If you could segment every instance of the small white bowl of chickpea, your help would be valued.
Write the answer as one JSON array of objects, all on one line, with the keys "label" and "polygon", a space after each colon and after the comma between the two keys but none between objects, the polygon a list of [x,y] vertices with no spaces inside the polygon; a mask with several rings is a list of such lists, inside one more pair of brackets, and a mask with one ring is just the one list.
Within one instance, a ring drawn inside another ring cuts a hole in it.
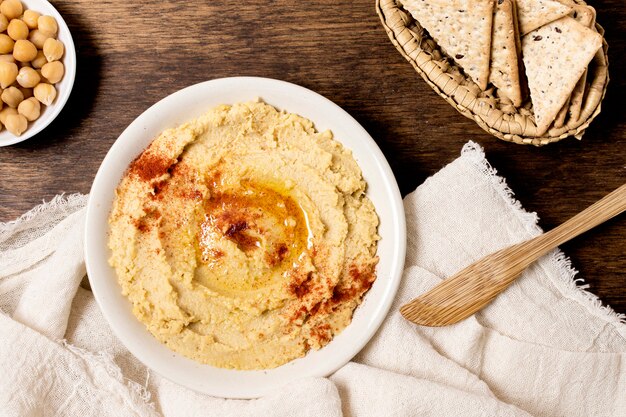
[{"label": "small white bowl of chickpea", "polygon": [[52,122],[60,112],[68,99],[74,83],[76,68],[76,55],[72,36],[64,20],[54,7],[47,0],[2,0],[0,4],[0,147],[21,142],[37,134]]}]

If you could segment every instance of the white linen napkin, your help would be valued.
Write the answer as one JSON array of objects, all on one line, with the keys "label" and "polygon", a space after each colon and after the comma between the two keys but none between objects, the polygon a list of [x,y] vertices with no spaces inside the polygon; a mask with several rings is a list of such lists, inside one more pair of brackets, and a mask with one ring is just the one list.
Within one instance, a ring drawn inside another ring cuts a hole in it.
[{"label": "white linen napkin", "polygon": [[506,185],[485,160],[482,149],[470,141],[459,158],[426,181],[404,200],[408,232],[408,254],[402,284],[390,313],[377,334],[354,360],[328,378],[310,378],[294,383],[258,400],[226,400],[205,396],[175,384],[147,370],[115,338],[101,314],[90,291],[79,286],[85,272],[82,252],[86,195],[60,196],[30,211],[15,222],[0,225],[0,415],[5,416],[225,416],[509,416],[514,417],[543,416],[626,417],[626,327],[624,320],[574,281],[575,272],[559,250],[544,257],[483,311],[459,324],[443,328],[419,327],[402,319],[398,307],[478,258],[505,246],[540,234],[536,216],[523,210]]}]

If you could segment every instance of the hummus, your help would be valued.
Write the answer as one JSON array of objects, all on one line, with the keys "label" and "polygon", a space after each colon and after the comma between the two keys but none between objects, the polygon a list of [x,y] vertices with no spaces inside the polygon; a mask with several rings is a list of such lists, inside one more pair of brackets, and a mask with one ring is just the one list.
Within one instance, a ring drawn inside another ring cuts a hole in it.
[{"label": "hummus", "polygon": [[375,279],[376,252],[378,219],[371,201],[365,197],[366,184],[353,155],[332,137],[332,132],[317,132],[311,121],[260,102],[218,106],[197,119],[164,132],[133,162],[118,187],[110,219],[110,264],[115,268],[124,294],[132,303],[134,315],[165,345],[188,358],[220,368],[259,369],[276,367],[325,345],[349,324],[354,310]]}]

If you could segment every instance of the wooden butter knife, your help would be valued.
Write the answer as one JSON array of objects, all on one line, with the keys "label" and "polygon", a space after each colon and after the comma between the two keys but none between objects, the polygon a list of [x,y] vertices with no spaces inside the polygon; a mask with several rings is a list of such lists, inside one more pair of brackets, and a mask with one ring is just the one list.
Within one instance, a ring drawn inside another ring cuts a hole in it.
[{"label": "wooden butter knife", "polygon": [[549,251],[626,210],[626,183],[586,209],[554,229],[532,239],[503,249],[485,257],[458,272],[422,295],[401,307],[400,311],[405,318],[417,324],[428,326],[443,326],[456,323],[470,316],[485,306],[512,283],[528,266]]}]

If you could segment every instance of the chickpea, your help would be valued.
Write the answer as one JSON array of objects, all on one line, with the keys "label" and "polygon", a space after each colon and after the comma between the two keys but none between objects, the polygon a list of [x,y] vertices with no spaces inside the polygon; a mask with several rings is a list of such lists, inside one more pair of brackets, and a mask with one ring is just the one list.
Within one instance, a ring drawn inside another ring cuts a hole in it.
[{"label": "chickpea", "polygon": [[0,54],[5,54],[12,53],[14,46],[15,43],[13,39],[12,39],[7,35],[3,33],[1,34],[0,35]]},{"label": "chickpea", "polygon": [[3,54],[1,55],[0,56],[0,61],[11,62],[11,63],[15,63],[15,59],[14,59],[12,54]]},{"label": "chickpea", "polygon": [[62,42],[57,40],[53,38],[48,38],[44,44],[43,51],[49,63],[50,62],[58,60],[63,56],[64,50],[64,46]]},{"label": "chickpea", "polygon": [[19,114],[23,115],[27,120],[31,122],[37,119],[40,115],[41,107],[40,102],[36,98],[32,97],[27,99],[23,101],[19,104],[17,109]]},{"label": "chickpea", "polygon": [[11,86],[3,91],[0,97],[2,101],[11,107],[16,108],[24,99],[23,93],[20,90],[13,86]]},{"label": "chickpea", "polygon": [[38,25],[38,19],[41,15],[40,13],[29,9],[30,10],[25,10],[23,13],[22,19],[29,29],[37,29]]},{"label": "chickpea", "polygon": [[42,75],[47,79],[49,83],[54,84],[58,83],[63,77],[64,73],[64,65],[59,61],[54,61],[44,65],[41,69]]},{"label": "chickpea", "polygon": [[4,0],[0,6],[0,12],[9,19],[13,19],[17,18],[22,15],[23,11],[23,7],[20,0]]},{"label": "chickpea", "polygon": [[41,69],[35,69],[35,70],[40,77],[42,83],[43,82],[47,82],[47,81],[41,72]]},{"label": "chickpea", "polygon": [[51,16],[40,16],[38,19],[38,28],[41,32],[49,37],[55,37],[57,33],[58,27],[56,20]]},{"label": "chickpea", "polygon": [[11,114],[6,117],[5,127],[6,127],[8,131],[17,136],[19,136],[26,130],[28,126],[28,122],[25,116],[18,114]]},{"label": "chickpea", "polygon": [[10,115],[17,115],[18,113],[19,112],[15,109],[10,107],[6,107],[1,110],[0,111],[0,123],[6,125],[6,118]]},{"label": "chickpea", "polygon": [[9,87],[10,85],[14,83],[18,74],[18,69],[16,64],[14,63],[4,61],[0,61],[0,87],[5,88]]},{"label": "chickpea", "polygon": [[[42,51],[39,50],[36,56],[31,62],[32,67],[38,69],[42,68],[48,61]],[[2,55],[0,55],[0,59],[2,59]],[[11,57],[12,59],[12,55],[10,55]]]},{"label": "chickpea", "polygon": [[15,40],[27,39],[29,35],[29,29],[27,25],[22,20],[18,19],[12,19],[9,24],[7,28],[7,32],[10,37]]},{"label": "chickpea", "polygon": [[54,86],[50,84],[46,83],[39,83],[34,89],[33,91],[35,98],[45,105],[49,105],[53,102],[56,97],[56,90]]},{"label": "chickpea", "polygon": [[9,23],[8,19],[4,15],[0,14],[0,32],[4,32],[7,28]]},{"label": "chickpea", "polygon": [[40,31],[36,29],[31,31],[28,39],[39,49],[43,49],[43,47],[45,42],[49,37],[44,34]]},{"label": "chickpea", "polygon": [[[31,61],[36,57],[37,53],[37,49],[34,44],[27,40],[17,40],[14,47],[13,51],[13,55],[16,60],[22,62],[27,62]],[[56,51],[56,49],[53,50]]]},{"label": "chickpea", "polygon": [[[28,67],[24,67],[20,69],[16,79],[19,85],[26,88],[34,88],[41,80],[41,78],[37,71],[32,68]],[[51,71],[53,75],[57,75],[56,71],[58,70]]]}]

